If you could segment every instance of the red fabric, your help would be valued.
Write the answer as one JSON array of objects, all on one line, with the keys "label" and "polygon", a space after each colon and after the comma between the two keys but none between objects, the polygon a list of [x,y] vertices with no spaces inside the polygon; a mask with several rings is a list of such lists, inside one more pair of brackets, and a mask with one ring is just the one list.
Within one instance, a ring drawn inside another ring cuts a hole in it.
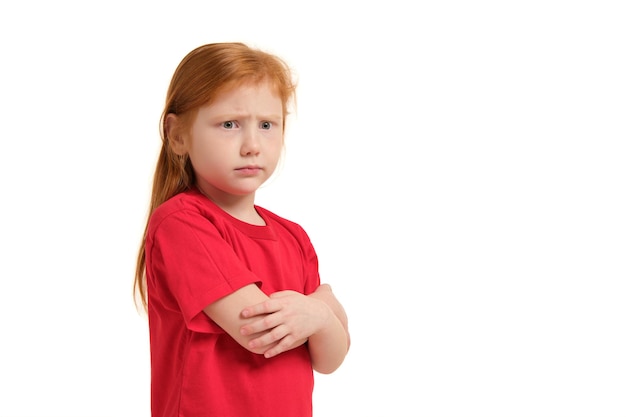
[{"label": "red fabric", "polygon": [[304,230],[298,225],[261,208],[256,208],[268,226],[251,225],[233,218],[193,188],[174,197],[156,209],[150,219],[146,244],[146,265],[152,377],[152,417],[240,416],[303,417],[312,415],[313,374],[308,348],[304,345],[270,359],[247,351],[204,314],[202,310],[212,302],[250,283],[256,283],[267,294],[287,289],[309,294],[319,286],[317,256]]}]

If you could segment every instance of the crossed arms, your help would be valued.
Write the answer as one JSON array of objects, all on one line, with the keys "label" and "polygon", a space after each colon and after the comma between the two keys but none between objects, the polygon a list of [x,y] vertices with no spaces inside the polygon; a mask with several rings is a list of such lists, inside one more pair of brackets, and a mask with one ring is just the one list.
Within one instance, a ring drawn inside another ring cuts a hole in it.
[{"label": "crossed arms", "polygon": [[214,302],[205,308],[204,312],[242,346],[253,353],[261,354],[269,358],[299,346],[308,341],[313,369],[320,373],[327,374],[334,372],[342,363],[350,347],[350,338],[346,314],[342,306],[333,294],[331,287],[327,284],[320,285],[315,292],[307,296],[294,291],[280,291],[267,296],[254,284],[250,284]]}]

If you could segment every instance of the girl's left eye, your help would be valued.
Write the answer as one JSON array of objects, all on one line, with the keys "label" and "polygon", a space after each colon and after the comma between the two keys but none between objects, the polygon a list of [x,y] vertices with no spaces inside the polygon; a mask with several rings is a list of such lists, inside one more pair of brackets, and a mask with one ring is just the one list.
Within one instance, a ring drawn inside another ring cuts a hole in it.
[{"label": "girl's left eye", "polygon": [[236,123],[233,121],[226,121],[222,123],[222,126],[226,129],[232,129],[236,127]]},{"label": "girl's left eye", "polygon": [[272,122],[266,121],[264,121],[260,123],[260,128],[265,130],[269,130],[272,126]]}]

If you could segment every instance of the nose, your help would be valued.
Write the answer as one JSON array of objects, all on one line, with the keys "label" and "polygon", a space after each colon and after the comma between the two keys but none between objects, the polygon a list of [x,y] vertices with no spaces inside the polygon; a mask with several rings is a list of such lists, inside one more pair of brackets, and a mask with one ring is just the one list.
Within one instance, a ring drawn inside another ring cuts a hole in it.
[{"label": "nose", "polygon": [[260,150],[260,143],[257,130],[253,128],[249,128],[244,130],[243,134],[243,138],[240,152],[242,156],[248,156],[255,155],[259,154]]}]

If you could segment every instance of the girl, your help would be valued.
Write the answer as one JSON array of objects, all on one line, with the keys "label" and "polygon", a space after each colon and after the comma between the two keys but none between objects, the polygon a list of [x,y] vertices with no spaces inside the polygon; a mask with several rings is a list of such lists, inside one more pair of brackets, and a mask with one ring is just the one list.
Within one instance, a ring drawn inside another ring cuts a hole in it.
[{"label": "girl", "polygon": [[305,231],[298,225],[254,204],[256,191],[273,173],[281,156],[288,105],[295,99],[295,86],[288,68],[280,58],[240,43],[207,44],[190,52],[180,63],[171,80],[161,121],[162,147],[155,171],[149,216],[137,262],[135,289],[148,313],[151,357],[151,405],[153,417],[193,416],[312,416],[313,371],[330,374],[342,364],[350,344],[346,314],[327,284],[320,285],[316,253]]}]

